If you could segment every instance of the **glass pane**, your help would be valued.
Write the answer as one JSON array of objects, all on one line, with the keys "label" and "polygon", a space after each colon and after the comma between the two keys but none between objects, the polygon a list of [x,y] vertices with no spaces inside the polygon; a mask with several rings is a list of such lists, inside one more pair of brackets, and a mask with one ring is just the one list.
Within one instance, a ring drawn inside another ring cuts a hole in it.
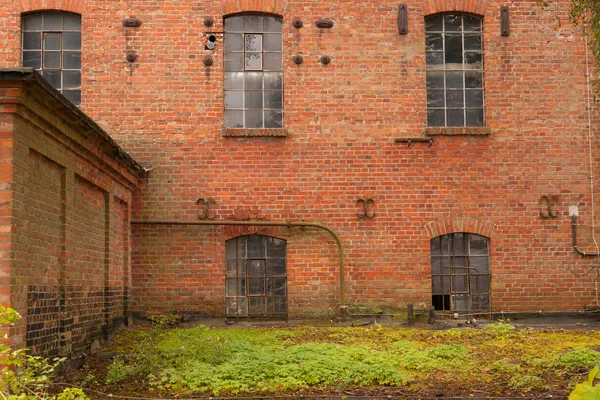
[{"label": "glass pane", "polygon": [[264,88],[268,90],[281,90],[283,86],[283,75],[282,73],[272,72],[267,72],[269,73],[264,73]]},{"label": "glass pane", "polygon": [[286,256],[286,241],[281,239],[275,238],[274,237],[270,243],[271,248],[270,249],[270,256],[272,257],[285,258]]},{"label": "glass pane", "polygon": [[248,313],[248,306],[247,299],[245,298],[239,298],[237,299],[238,303],[238,315],[247,315]]},{"label": "glass pane", "polygon": [[44,49],[47,50],[61,50],[61,34],[59,33],[45,33],[44,36]]},{"label": "glass pane", "polygon": [[247,276],[247,262],[245,259],[241,260],[238,259],[237,263],[238,265],[237,275],[241,277],[243,277]]},{"label": "glass pane", "polygon": [[281,71],[282,69],[282,53],[265,53],[264,56],[264,70],[271,71]]},{"label": "glass pane", "polygon": [[460,311],[468,310],[467,309],[467,296],[468,295],[465,294],[461,295],[452,295],[453,310]]},{"label": "glass pane", "polygon": [[445,30],[448,31],[461,31],[462,29],[462,22],[461,15],[449,14],[445,14],[444,16]]},{"label": "glass pane", "polygon": [[64,13],[63,16],[64,30],[75,31],[80,31],[81,29],[81,16],[76,14]]},{"label": "glass pane", "polygon": [[442,288],[442,277],[438,276],[433,276],[432,279],[432,294],[441,294],[443,293]]},{"label": "glass pane", "polygon": [[482,69],[482,53],[466,52],[465,55],[464,59],[465,65],[465,69]]},{"label": "glass pane", "polygon": [[237,237],[238,247],[238,257],[239,259],[243,259],[247,258],[247,246],[248,236]]},{"label": "glass pane", "polygon": [[281,91],[265,91],[264,94],[264,102],[265,100],[264,108],[271,109],[282,109],[282,104],[283,106],[282,100],[283,92]]},{"label": "glass pane", "polygon": [[40,69],[41,67],[41,51],[24,51],[23,54],[23,66],[26,67],[31,67],[36,69]]},{"label": "glass pane", "polygon": [[471,256],[470,259],[470,266],[477,269],[477,271],[473,270],[472,273],[477,274],[488,274],[489,272],[489,260],[488,256]]},{"label": "glass pane", "polygon": [[227,72],[226,74],[225,72],[224,88],[225,90],[232,89],[243,89],[243,85],[244,73],[240,72]]},{"label": "glass pane", "polygon": [[263,30],[263,17],[258,15],[246,15],[245,17],[244,15],[245,25],[245,31],[248,32],[262,32]]},{"label": "glass pane", "polygon": [[243,16],[235,16],[233,17],[229,17],[224,20],[224,28],[225,32],[242,32],[243,30],[244,23]]},{"label": "glass pane", "polygon": [[35,14],[30,14],[22,16],[23,29],[27,31],[28,30],[41,30],[42,28],[42,14],[40,13],[33,13]]},{"label": "glass pane", "polygon": [[231,260],[227,260],[226,275],[231,277],[236,276],[237,276],[237,261],[234,259],[229,259]]},{"label": "glass pane", "polygon": [[240,296],[244,296],[247,295],[247,290],[246,279],[242,279],[238,278],[238,293]]},{"label": "glass pane", "polygon": [[465,125],[470,126],[483,126],[484,124],[484,116],[483,109],[468,109],[470,110],[466,110],[467,124]]},{"label": "glass pane", "polygon": [[261,90],[263,86],[262,77],[263,77],[262,73],[258,72],[249,72],[245,74],[244,79],[244,88],[247,90]]},{"label": "glass pane", "polygon": [[241,34],[235,34],[227,33],[229,34],[225,34],[224,45],[225,43],[225,52],[234,51],[240,52],[244,50],[244,45],[243,35]]},{"label": "glass pane", "polygon": [[427,71],[426,76],[426,87],[429,89],[433,89],[437,88],[442,89],[444,88],[444,72],[438,71]]},{"label": "glass pane", "polygon": [[452,126],[464,126],[464,114],[463,110],[447,110],[447,126],[451,127]]},{"label": "glass pane", "polygon": [[445,34],[445,58],[446,68],[454,69],[458,68],[462,68],[463,55],[462,40],[462,35],[458,34]]},{"label": "glass pane", "polygon": [[468,88],[482,88],[483,86],[483,77],[482,72],[474,71],[465,71],[465,87]]},{"label": "glass pane", "polygon": [[245,113],[246,123],[246,128],[263,128],[263,112],[261,111],[248,111]]},{"label": "glass pane", "polygon": [[280,34],[265,34],[264,37],[264,50],[267,51],[276,51],[278,52],[282,51],[282,35]]},{"label": "glass pane", "polygon": [[58,31],[62,30],[62,14],[60,13],[48,12],[43,14],[43,29],[46,31]]},{"label": "glass pane", "polygon": [[224,66],[225,71],[244,71],[244,63],[243,61],[244,57],[243,53],[225,53]]},{"label": "glass pane", "polygon": [[425,28],[426,32],[435,31],[442,31],[442,15],[436,15],[428,17],[425,20]]},{"label": "glass pane", "polygon": [[81,69],[81,52],[75,52],[69,51],[67,52],[63,52],[63,68],[68,69]]},{"label": "glass pane", "polygon": [[432,69],[442,68],[444,59],[444,53],[442,52],[427,52],[426,55],[426,60],[427,68]]},{"label": "glass pane", "polygon": [[282,32],[282,19],[278,17],[266,16],[264,18],[264,31],[267,32]]},{"label": "glass pane", "polygon": [[260,236],[256,235],[251,235],[249,236],[248,237],[248,258],[257,258],[262,256],[261,247],[261,240]]},{"label": "glass pane", "polygon": [[461,233],[456,233],[452,235],[453,237],[454,255],[465,255],[466,253],[465,238],[465,234]]},{"label": "glass pane", "polygon": [[276,298],[275,299],[275,312],[283,313],[286,312],[286,298],[284,297],[278,297]]},{"label": "glass pane", "polygon": [[432,274],[440,274],[442,273],[441,264],[441,257],[439,256],[432,256],[431,259],[431,268]]},{"label": "glass pane", "polygon": [[262,53],[246,53],[245,56],[245,61],[244,68],[247,70],[261,70],[262,68]]},{"label": "glass pane", "polygon": [[230,128],[243,128],[243,111],[225,111],[225,127]]},{"label": "glass pane", "polygon": [[80,106],[81,102],[81,90],[63,90],[63,95],[76,106]]},{"label": "glass pane", "polygon": [[285,296],[286,294],[286,287],[287,287],[285,278],[275,278],[274,280],[273,278],[274,294],[276,295]]},{"label": "glass pane", "polygon": [[446,91],[446,106],[449,107],[464,107],[464,100],[463,91],[461,90],[450,90]]},{"label": "glass pane", "polygon": [[243,108],[243,96],[244,92],[240,90],[235,91],[225,91],[224,94],[225,109],[231,109],[235,108],[239,109]]},{"label": "glass pane", "polygon": [[234,278],[235,279],[231,279],[229,277],[226,281],[226,296],[237,296],[237,288],[238,280]]},{"label": "glass pane", "polygon": [[76,89],[81,87],[81,72],[79,71],[63,71],[63,89]]},{"label": "glass pane", "polygon": [[441,255],[440,248],[440,237],[437,237],[430,240],[431,250],[431,254],[432,256],[437,255]]},{"label": "glass pane", "polygon": [[479,107],[479,108],[483,107],[483,91],[481,90],[468,90],[465,92],[466,100],[466,107]]},{"label": "glass pane", "polygon": [[233,315],[237,314],[237,298],[228,298],[226,299],[227,305],[226,303],[227,310],[227,314]]},{"label": "glass pane", "polygon": [[426,51],[439,50],[443,50],[443,45],[442,34],[440,33],[430,33],[426,34]]},{"label": "glass pane", "polygon": [[285,276],[286,274],[286,260],[284,259],[277,259],[273,260],[273,274],[276,276]]},{"label": "glass pane", "polygon": [[43,56],[44,58],[43,67],[49,69],[60,69],[61,67],[61,52],[50,52],[46,51]]},{"label": "glass pane", "polygon": [[477,17],[469,15],[463,15],[464,25],[464,31],[475,31],[479,32],[482,30],[481,27],[481,19]]},{"label": "glass pane", "polygon": [[447,255],[451,254],[451,235],[445,235],[441,237],[441,250],[443,255]]},{"label": "glass pane", "polygon": [[248,298],[249,308],[249,313],[252,314],[259,314],[262,312],[261,303],[261,298],[250,298],[249,300]]},{"label": "glass pane", "polygon": [[252,279],[248,279],[249,285],[249,295],[252,296],[263,295],[263,278],[250,278]]},{"label": "glass pane", "polygon": [[450,72],[446,72],[446,87],[449,88],[463,88],[463,72],[461,71],[448,71]]},{"label": "glass pane", "polygon": [[245,40],[245,51],[250,52],[258,52],[262,51],[262,35],[258,34],[246,34],[245,36],[244,34]]},{"label": "glass pane", "polygon": [[58,89],[62,88],[61,87],[61,72],[59,71],[49,70],[45,70],[41,72],[45,79],[46,78],[51,85]]},{"label": "glass pane", "polygon": [[265,128],[282,128],[283,124],[283,112],[280,110],[266,110],[264,113],[265,116],[264,125]]},{"label": "glass pane", "polygon": [[469,238],[470,252],[471,255],[488,255],[488,239],[483,236],[471,234]]},{"label": "glass pane", "polygon": [[263,92],[261,91],[246,91],[244,92],[245,102],[245,108],[260,109],[264,108],[263,107]]},{"label": "glass pane", "polygon": [[474,50],[481,51],[481,35],[478,34],[474,35],[465,34],[464,37],[464,49],[467,50]]},{"label": "glass pane", "polygon": [[77,32],[66,32],[64,33],[63,34],[63,48],[69,50],[81,50],[81,33]]},{"label": "glass pane", "polygon": [[22,45],[24,50],[34,49],[36,50],[40,50],[41,48],[41,33],[37,32],[25,32],[23,35],[23,43]]},{"label": "glass pane", "polygon": [[444,102],[444,91],[442,90],[428,90],[427,93],[427,106],[430,107],[444,107],[445,103]]},{"label": "glass pane", "polygon": [[443,108],[442,110],[437,109],[435,110],[427,110],[427,125],[431,127],[441,127],[445,126],[445,117]]}]

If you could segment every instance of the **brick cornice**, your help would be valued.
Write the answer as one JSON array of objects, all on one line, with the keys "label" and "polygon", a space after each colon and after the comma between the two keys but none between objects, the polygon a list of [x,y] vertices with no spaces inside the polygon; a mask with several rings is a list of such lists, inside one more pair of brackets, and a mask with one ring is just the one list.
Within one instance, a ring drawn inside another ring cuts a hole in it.
[{"label": "brick cornice", "polygon": [[223,15],[226,15],[243,12],[258,12],[275,14],[279,15],[283,15],[283,4],[284,0],[223,0]]},{"label": "brick cornice", "polygon": [[58,10],[71,12],[79,14],[82,14],[86,4],[86,0],[17,0],[20,12],[25,13],[34,11],[51,10]]},{"label": "brick cornice", "polygon": [[435,221],[429,223],[424,226],[428,236],[430,239],[435,237],[452,233],[462,232],[478,234],[490,238],[493,236],[496,226],[492,221],[469,217],[452,217]]},{"label": "brick cornice", "polygon": [[462,12],[482,15],[482,16],[486,14],[489,4],[489,0],[423,0],[423,13],[425,16],[436,13],[457,11]]}]

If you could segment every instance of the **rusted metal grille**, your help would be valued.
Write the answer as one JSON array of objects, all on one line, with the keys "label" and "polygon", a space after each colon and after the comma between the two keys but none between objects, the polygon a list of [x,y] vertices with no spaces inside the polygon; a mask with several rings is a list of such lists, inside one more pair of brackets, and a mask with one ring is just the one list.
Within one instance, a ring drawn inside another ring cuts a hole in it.
[{"label": "rusted metal grille", "polygon": [[460,312],[490,311],[490,284],[489,239],[480,235],[464,233],[454,233],[431,239],[432,294],[432,303],[436,310]]},{"label": "rusted metal grille", "polygon": [[278,238],[258,235],[249,235],[228,240],[226,244],[227,263],[226,270],[226,304],[228,317],[264,317],[287,318],[287,292],[286,241]]}]

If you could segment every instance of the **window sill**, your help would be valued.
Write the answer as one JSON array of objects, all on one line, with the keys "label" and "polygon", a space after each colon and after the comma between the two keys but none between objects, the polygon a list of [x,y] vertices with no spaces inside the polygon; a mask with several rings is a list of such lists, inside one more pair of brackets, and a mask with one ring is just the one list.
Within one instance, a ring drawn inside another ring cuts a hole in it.
[{"label": "window sill", "polygon": [[469,135],[473,135],[486,136],[491,134],[491,129],[488,127],[426,127],[423,133],[427,136],[452,136]]},{"label": "window sill", "polygon": [[287,130],[280,128],[223,128],[222,133],[222,137],[287,137],[288,135]]}]

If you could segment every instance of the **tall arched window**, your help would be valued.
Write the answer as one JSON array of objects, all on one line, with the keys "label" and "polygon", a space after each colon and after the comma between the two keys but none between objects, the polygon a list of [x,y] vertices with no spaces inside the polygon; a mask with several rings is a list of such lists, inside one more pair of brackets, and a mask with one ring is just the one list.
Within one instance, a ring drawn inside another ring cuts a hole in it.
[{"label": "tall arched window", "polygon": [[425,19],[426,48],[427,125],[433,127],[448,127],[481,126],[485,124],[484,116],[483,63],[482,40],[482,21],[479,17],[467,14],[459,14],[449,13],[430,16]]},{"label": "tall arched window", "polygon": [[32,67],[41,71],[42,75],[56,88],[64,94],[71,102],[77,106],[81,105],[81,15],[56,11],[44,11],[23,15],[22,22],[22,60],[24,67]]},{"label": "tall arched window", "polygon": [[226,256],[227,260],[226,273],[226,301],[227,315],[231,317],[287,317],[286,241],[273,237],[257,235],[249,235],[231,239],[226,242]]},{"label": "tall arched window", "polygon": [[481,235],[466,233],[452,233],[431,239],[432,302],[436,310],[443,310],[463,312],[490,310],[490,274],[489,239]]},{"label": "tall arched window", "polygon": [[273,16],[249,14],[227,17],[224,22],[225,63],[224,67],[225,73],[224,81],[225,127],[230,128],[283,128],[283,72],[282,49],[282,18]]}]

